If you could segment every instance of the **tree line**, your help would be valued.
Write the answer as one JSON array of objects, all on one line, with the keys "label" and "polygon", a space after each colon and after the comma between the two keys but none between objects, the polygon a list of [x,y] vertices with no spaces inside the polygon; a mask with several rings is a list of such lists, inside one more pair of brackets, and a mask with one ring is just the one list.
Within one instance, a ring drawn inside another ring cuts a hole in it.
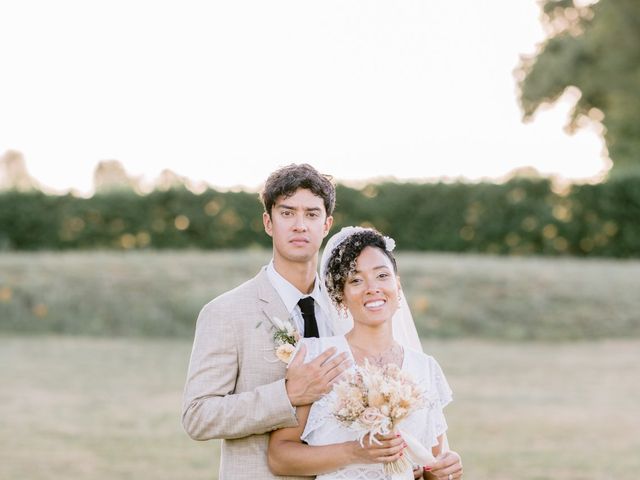
[{"label": "tree line", "polygon": [[[334,231],[346,225],[370,225],[395,238],[400,250],[529,255],[535,254],[616,257],[640,257],[640,176],[611,178],[606,183],[574,185],[558,191],[550,179],[516,177],[504,183],[407,183],[389,182],[354,188],[338,184]],[[135,249],[221,249],[270,248],[271,244],[262,227],[262,208],[256,192],[225,192],[209,189],[201,193],[194,193],[184,187],[141,195],[128,191],[115,191],[82,198],[69,195],[55,196],[36,191],[27,192],[9,191],[0,193],[0,250]]]}]

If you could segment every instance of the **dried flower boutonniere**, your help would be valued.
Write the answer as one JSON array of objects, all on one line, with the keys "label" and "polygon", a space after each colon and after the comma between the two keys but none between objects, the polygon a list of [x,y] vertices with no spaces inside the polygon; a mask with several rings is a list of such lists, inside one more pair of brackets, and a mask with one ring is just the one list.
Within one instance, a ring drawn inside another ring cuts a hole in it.
[{"label": "dried flower boutonniere", "polygon": [[274,341],[276,345],[275,352],[278,359],[287,364],[289,363],[295,351],[297,343],[300,338],[300,334],[298,333],[290,320],[283,321],[274,316],[273,321],[275,325],[275,330],[273,336]]}]

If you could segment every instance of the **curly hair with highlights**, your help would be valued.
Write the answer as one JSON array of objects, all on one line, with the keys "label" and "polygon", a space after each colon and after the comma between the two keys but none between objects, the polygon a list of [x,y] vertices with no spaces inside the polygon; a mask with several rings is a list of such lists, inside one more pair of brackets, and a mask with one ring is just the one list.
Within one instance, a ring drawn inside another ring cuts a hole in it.
[{"label": "curly hair with highlights", "polygon": [[395,258],[392,253],[387,248],[387,244],[384,236],[374,229],[369,229],[361,231],[355,232],[335,247],[329,258],[324,279],[328,295],[336,306],[342,306],[344,299],[344,289],[347,278],[355,271],[357,258],[366,247],[374,247],[380,249],[390,260],[395,274],[397,274],[397,266]]}]

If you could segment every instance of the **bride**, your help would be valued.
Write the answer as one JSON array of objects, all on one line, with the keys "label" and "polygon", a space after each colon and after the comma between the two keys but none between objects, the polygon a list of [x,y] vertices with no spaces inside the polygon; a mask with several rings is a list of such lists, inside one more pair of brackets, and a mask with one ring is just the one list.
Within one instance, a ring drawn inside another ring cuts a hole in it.
[{"label": "bride", "polygon": [[[348,353],[355,365],[363,365],[366,359],[371,364],[382,365],[392,363],[411,374],[430,399],[425,406],[409,415],[400,425],[407,439],[395,435],[377,436],[375,442],[357,440],[357,433],[340,425],[329,411],[336,394],[333,390],[313,404],[296,408],[299,426],[273,431],[270,437],[268,455],[270,469],[277,475],[317,475],[317,480],[386,480],[393,478],[384,473],[383,464],[396,461],[406,454],[409,460],[416,464],[415,449],[407,449],[409,439],[420,442],[417,449],[432,453],[437,461],[429,466],[414,465],[413,476],[408,471],[405,477],[446,480],[460,479],[463,473],[460,455],[448,449],[446,433],[447,425],[442,410],[451,400],[451,391],[440,367],[433,357],[426,355],[416,346],[415,328],[412,321],[407,334],[392,321],[399,308],[409,315],[406,303],[402,298],[396,262],[392,253],[394,242],[373,229],[357,227],[346,227],[328,242],[321,263],[321,276],[324,280],[329,297],[344,318],[352,318],[353,328],[344,335],[329,337],[300,339],[298,347],[304,342],[307,352],[306,359],[299,355],[291,361],[298,363],[311,360],[331,346]],[[414,342],[408,341],[413,336]]]}]

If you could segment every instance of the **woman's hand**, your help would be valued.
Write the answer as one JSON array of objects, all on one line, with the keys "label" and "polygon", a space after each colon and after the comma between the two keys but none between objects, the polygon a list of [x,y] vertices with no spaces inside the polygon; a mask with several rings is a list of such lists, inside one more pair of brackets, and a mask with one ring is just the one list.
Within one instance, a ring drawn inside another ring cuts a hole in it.
[{"label": "woman's hand", "polygon": [[355,463],[389,463],[397,460],[402,457],[406,444],[400,436],[395,434],[386,436],[378,435],[374,437],[379,443],[370,440],[368,433],[364,438],[361,447],[360,442],[356,441],[352,442],[353,451]]},{"label": "woman's hand", "polygon": [[462,477],[463,469],[460,455],[453,451],[447,451],[437,457],[436,462],[431,468],[425,467],[424,479],[453,480],[458,480]]}]

